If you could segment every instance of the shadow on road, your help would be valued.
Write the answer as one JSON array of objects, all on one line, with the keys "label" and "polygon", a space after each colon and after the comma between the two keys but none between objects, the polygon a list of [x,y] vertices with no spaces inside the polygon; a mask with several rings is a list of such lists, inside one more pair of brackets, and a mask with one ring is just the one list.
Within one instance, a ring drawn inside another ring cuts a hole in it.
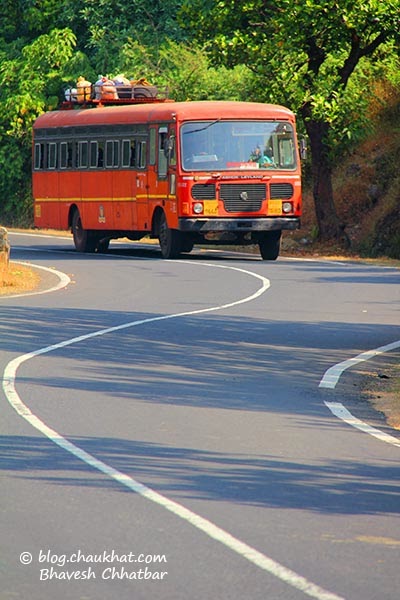
[{"label": "shadow on road", "polygon": [[[250,458],[246,455],[209,452],[185,448],[173,448],[161,445],[109,438],[78,438],[71,441],[108,464],[142,482],[161,481],[155,487],[161,493],[182,501],[186,498],[219,501],[229,501],[234,503],[331,513],[355,515],[366,514],[398,514],[400,510],[398,499],[399,490],[400,468],[397,461],[375,464],[366,460],[363,464],[350,460],[333,460],[327,463],[302,464],[298,462],[273,458]],[[57,447],[48,440],[36,437],[22,436],[4,436],[0,441],[0,472],[10,471],[17,477],[39,480],[50,485],[94,487],[128,491],[112,480],[97,474],[85,464]]]}]

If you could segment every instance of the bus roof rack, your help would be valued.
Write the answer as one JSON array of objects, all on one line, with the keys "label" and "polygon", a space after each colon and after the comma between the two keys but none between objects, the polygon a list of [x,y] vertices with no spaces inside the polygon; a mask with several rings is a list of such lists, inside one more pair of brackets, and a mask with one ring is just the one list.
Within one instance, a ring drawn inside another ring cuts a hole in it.
[{"label": "bus roof rack", "polygon": [[114,81],[106,80],[104,82],[93,84],[84,81],[87,85],[79,85],[75,88],[69,88],[64,92],[65,100],[61,103],[60,108],[66,110],[77,108],[89,108],[99,106],[111,106],[133,104],[172,102],[168,97],[169,92],[168,87],[160,89],[156,86],[148,84],[133,84],[119,83]]}]

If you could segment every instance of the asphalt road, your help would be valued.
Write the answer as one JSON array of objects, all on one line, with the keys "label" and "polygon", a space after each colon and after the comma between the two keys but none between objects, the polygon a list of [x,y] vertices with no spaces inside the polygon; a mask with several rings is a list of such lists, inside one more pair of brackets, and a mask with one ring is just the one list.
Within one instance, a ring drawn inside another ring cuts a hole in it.
[{"label": "asphalt road", "polygon": [[[157,248],[113,244],[109,255],[78,255],[68,239],[11,234],[12,260],[29,261],[44,268],[44,288],[60,288],[41,294],[0,299],[0,365],[4,382],[0,394],[1,551],[0,562],[0,600],[299,600],[312,597],[322,600],[398,600],[400,585],[400,493],[399,476],[400,438],[359,396],[360,368],[378,371],[400,355],[395,348],[343,371],[334,389],[319,387],[326,371],[337,363],[400,340],[400,271],[365,264],[281,259],[271,264],[253,256],[196,250],[183,260],[162,261]],[[344,405],[360,423],[376,428],[364,432],[339,418],[328,407]]]}]

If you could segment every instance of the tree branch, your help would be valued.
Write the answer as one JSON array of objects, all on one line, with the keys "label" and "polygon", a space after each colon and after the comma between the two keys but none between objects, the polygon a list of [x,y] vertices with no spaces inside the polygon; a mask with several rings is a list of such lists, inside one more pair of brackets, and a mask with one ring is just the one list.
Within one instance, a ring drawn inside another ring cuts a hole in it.
[{"label": "tree branch", "polygon": [[375,39],[363,48],[361,46],[361,39],[355,30],[351,30],[351,48],[348,56],[342,68],[338,69],[338,74],[343,88],[345,88],[351,75],[362,57],[371,55],[377,48],[381,44],[385,41],[386,37],[385,32],[380,32]]}]

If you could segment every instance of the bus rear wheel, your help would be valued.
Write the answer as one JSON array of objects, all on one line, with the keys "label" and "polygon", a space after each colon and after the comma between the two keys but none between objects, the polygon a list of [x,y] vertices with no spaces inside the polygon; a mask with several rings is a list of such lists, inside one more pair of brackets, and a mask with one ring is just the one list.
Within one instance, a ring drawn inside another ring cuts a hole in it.
[{"label": "bus rear wheel", "polygon": [[165,213],[162,213],[160,218],[159,229],[159,234],[158,234],[162,257],[168,259],[175,258],[179,256],[182,250],[182,237],[181,233],[177,230],[171,229],[168,226]]},{"label": "bus rear wheel", "polygon": [[259,246],[260,253],[263,260],[275,260],[279,257],[280,248],[281,230],[275,230],[263,233],[258,242]]},{"label": "bus rear wheel", "polygon": [[72,219],[72,231],[74,243],[75,247],[78,252],[82,252],[86,253],[95,251],[98,239],[95,236],[92,231],[83,229],[82,223],[79,211],[75,209]]},{"label": "bus rear wheel", "polygon": [[106,238],[103,238],[98,236],[97,238],[96,247],[96,252],[101,253],[106,253],[108,250],[110,242],[110,239]]}]

